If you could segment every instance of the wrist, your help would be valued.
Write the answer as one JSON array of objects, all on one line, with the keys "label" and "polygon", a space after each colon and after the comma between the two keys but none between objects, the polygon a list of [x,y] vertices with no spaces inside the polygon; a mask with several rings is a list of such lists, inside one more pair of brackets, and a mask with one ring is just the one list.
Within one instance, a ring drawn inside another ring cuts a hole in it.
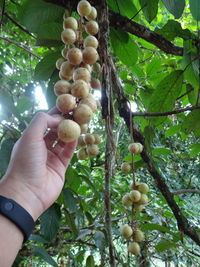
[{"label": "wrist", "polygon": [[15,201],[25,209],[32,217],[35,222],[37,219],[41,214],[43,210],[42,205],[35,194],[31,191],[27,185],[13,178],[5,176],[1,181],[0,179],[0,195],[5,196],[3,197],[9,198]]}]

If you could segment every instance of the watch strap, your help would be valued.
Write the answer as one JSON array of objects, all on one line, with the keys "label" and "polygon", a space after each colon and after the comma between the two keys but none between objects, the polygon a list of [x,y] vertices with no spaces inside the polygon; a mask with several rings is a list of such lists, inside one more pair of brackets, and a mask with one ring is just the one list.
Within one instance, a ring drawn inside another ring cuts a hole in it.
[{"label": "watch strap", "polygon": [[0,195],[0,214],[4,215],[6,217],[14,223],[22,232],[24,236],[24,242],[27,241],[34,227],[35,223],[32,217],[23,207],[13,200]]}]

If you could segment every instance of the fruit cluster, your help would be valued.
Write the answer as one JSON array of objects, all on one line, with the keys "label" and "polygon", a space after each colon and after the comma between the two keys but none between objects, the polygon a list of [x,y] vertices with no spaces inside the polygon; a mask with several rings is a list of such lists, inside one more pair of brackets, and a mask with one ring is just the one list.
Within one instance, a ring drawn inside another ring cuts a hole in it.
[{"label": "fruit cluster", "polygon": [[[142,183],[136,182],[134,181],[131,186],[131,190],[130,192],[125,194],[122,198],[122,204],[125,206],[131,206],[132,208],[132,212],[138,212],[142,211],[143,207],[148,203],[148,198],[147,194],[149,191],[149,187],[146,183]],[[143,241],[144,239],[144,233],[135,226],[136,227],[132,227],[127,224],[120,226],[120,232],[122,236],[126,239],[131,239],[134,241],[129,243],[128,250],[132,254],[136,255],[140,253],[140,247],[138,243]],[[141,153],[143,149],[143,148],[142,144],[138,143],[131,143],[128,147],[129,152],[133,155],[137,153]],[[124,162],[121,167],[122,172],[128,173],[132,170],[133,172],[133,162],[132,164],[128,162]],[[135,224],[133,222],[132,225],[134,225]],[[138,224],[136,223],[135,223],[136,226]]]},{"label": "fruit cluster", "polygon": [[[97,52],[98,42],[97,38],[95,36],[98,32],[99,28],[98,24],[95,20],[97,16],[97,12],[95,8],[91,6],[89,2],[85,0],[78,2],[77,11],[80,16],[78,20],[73,17],[64,15],[63,30],[61,34],[61,38],[65,46],[61,53],[63,57],[58,59],[56,63],[56,66],[59,71],[60,80],[55,83],[54,88],[55,95],[57,95],[56,106],[65,119],[62,120],[58,127],[58,135],[61,140],[65,142],[69,142],[78,138],[83,133],[87,132],[88,125],[97,109],[100,105],[99,101],[95,100],[91,93],[92,89],[99,88],[101,87],[100,80],[94,77],[94,72],[99,73],[101,70],[101,66],[97,61],[99,57]],[[84,40],[82,36],[84,31],[86,31],[87,36]]]},{"label": "fruit cluster", "polygon": [[99,152],[98,144],[102,143],[101,142],[101,137],[97,134],[88,134],[90,133],[83,135],[79,136],[78,141],[78,146],[80,146],[81,147],[77,154],[78,159],[80,160],[84,160],[88,158],[90,156],[97,156]]}]

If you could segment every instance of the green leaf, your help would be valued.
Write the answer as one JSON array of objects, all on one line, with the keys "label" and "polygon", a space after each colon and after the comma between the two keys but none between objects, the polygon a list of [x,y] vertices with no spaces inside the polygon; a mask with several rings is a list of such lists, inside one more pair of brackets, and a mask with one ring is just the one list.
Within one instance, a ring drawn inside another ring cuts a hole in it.
[{"label": "green leaf", "polygon": [[38,257],[40,258],[51,265],[51,266],[58,267],[57,263],[54,260],[48,253],[44,248],[36,246],[33,246],[33,254]]},{"label": "green leaf", "polygon": [[158,0],[150,0],[152,1],[146,0],[140,0],[140,4],[145,17],[149,23],[156,17],[158,10]]},{"label": "green leaf", "polygon": [[65,219],[66,217],[66,222],[72,232],[73,238],[76,239],[78,235],[78,230],[75,222],[75,218],[74,213],[72,214],[67,211],[69,210],[64,211],[66,212],[66,215]]},{"label": "green leaf", "polygon": [[191,157],[196,157],[200,152],[200,144],[198,143],[196,144],[192,144],[189,148],[191,149],[190,154]]},{"label": "green leaf", "polygon": [[69,212],[76,212],[77,209],[76,204],[76,200],[73,195],[70,189],[69,188],[65,188],[63,189],[64,199],[64,203],[67,208],[68,208]]},{"label": "green leaf", "polygon": [[112,28],[110,32],[111,43],[112,45],[113,50],[116,55],[127,67],[131,67],[135,64],[136,64],[138,57],[138,47],[128,34],[120,30],[116,30]]},{"label": "green leaf", "polygon": [[178,244],[175,243],[171,241],[162,241],[160,242],[154,247],[158,250],[156,251],[162,252],[169,249],[173,249],[178,247]]},{"label": "green leaf", "polygon": [[56,68],[55,65],[57,59],[60,58],[60,54],[59,52],[56,52],[49,54],[44,57],[36,66],[35,71],[35,79],[39,81],[44,81],[49,80]]},{"label": "green leaf", "polygon": [[41,233],[46,240],[50,241],[54,240],[53,239],[56,235],[60,225],[61,216],[60,207],[58,204],[54,203],[52,206],[43,213],[40,219],[41,221],[41,227],[40,229]]},{"label": "green leaf", "polygon": [[103,232],[101,231],[96,231],[94,236],[95,244],[100,250],[101,252],[105,247],[105,236]]},{"label": "green leaf", "polygon": [[175,125],[171,127],[165,132],[165,136],[168,137],[172,136],[180,132],[181,128],[181,126],[179,125]]},{"label": "green leaf", "polygon": [[86,267],[95,267],[95,263],[94,258],[92,255],[89,255],[86,260]]},{"label": "green leaf", "polygon": [[150,230],[157,230],[162,232],[166,232],[171,234],[172,232],[167,228],[158,224],[148,223],[146,223],[140,226],[141,230],[145,231]]},{"label": "green leaf", "polygon": [[[160,82],[155,90],[152,95],[151,100],[150,98],[149,111],[152,112],[163,112],[172,110],[174,107],[175,102],[180,93],[182,88],[183,76],[183,71],[177,70],[178,71],[174,71],[168,75]],[[161,117],[152,119],[152,123],[160,124],[162,121],[166,119],[166,117],[160,118]]]},{"label": "green leaf", "polygon": [[77,172],[78,171],[70,167],[68,167],[68,168],[65,175],[66,181],[66,185],[72,189],[72,190],[77,191],[78,187],[79,188],[81,181],[79,175],[79,173]]},{"label": "green leaf", "polygon": [[195,19],[198,21],[200,21],[200,4],[199,0],[189,0],[190,6],[190,10],[192,14],[192,15],[194,18]]},{"label": "green leaf", "polygon": [[38,38],[41,39],[54,40],[59,41],[60,44],[62,44],[61,39],[61,33],[63,29],[62,26],[62,24],[54,22],[46,24],[41,25],[41,26],[38,31]]},{"label": "green leaf", "polygon": [[29,240],[36,242],[40,242],[46,244],[44,243],[48,243],[49,242],[40,236],[39,235],[31,234],[29,238]]},{"label": "green leaf", "polygon": [[173,41],[176,37],[180,37],[186,40],[190,39],[192,35],[192,33],[187,29],[182,29],[182,28],[181,24],[177,21],[173,20],[168,20],[168,21],[161,29],[157,27],[155,31],[160,34],[164,37],[170,41]]},{"label": "green leaf", "polygon": [[62,19],[63,13],[64,13],[64,9],[60,6],[45,2],[41,0],[36,0],[32,1],[26,0],[19,9],[19,13],[18,17],[21,23],[26,26],[29,31],[34,32],[38,32],[43,24],[46,24],[57,21],[58,19]]},{"label": "green leaf", "polygon": [[188,134],[189,133],[194,132],[194,133],[198,138],[200,135],[200,119],[199,121],[200,115],[200,110],[193,110],[195,111],[191,111],[187,116],[183,122],[182,126],[182,130],[186,133]]},{"label": "green leaf", "polygon": [[124,16],[128,17],[129,19],[133,17],[134,17],[135,20],[135,17],[134,16],[137,12],[137,10],[132,0],[127,0],[119,1],[118,0],[116,4],[116,0],[109,0],[108,3],[109,6],[114,12],[119,13]]},{"label": "green leaf", "polygon": [[77,238],[77,240],[80,239],[82,239],[86,236],[92,233],[92,230],[88,229],[81,229]]},{"label": "green leaf", "polygon": [[58,74],[58,70],[56,69],[55,69],[49,80],[47,89],[45,93],[45,97],[46,97],[48,103],[48,107],[51,108],[55,107],[56,99],[57,98],[54,92],[54,86],[56,82],[60,79]]},{"label": "green leaf", "polygon": [[23,96],[19,98],[18,98],[17,102],[17,106],[16,106],[19,112],[22,113],[30,109],[31,107],[32,109],[33,103],[30,99],[31,98],[25,97],[27,96]]},{"label": "green leaf", "polygon": [[2,144],[0,150],[0,163],[1,161],[0,168],[0,173],[3,177],[3,175],[6,171],[8,166],[8,164],[10,160],[11,153],[14,145],[16,141],[17,140],[11,139],[6,139]]},{"label": "green leaf", "polygon": [[171,150],[168,148],[161,147],[157,148],[154,148],[152,151],[152,153],[154,156],[159,155],[167,155],[171,154]]},{"label": "green leaf", "polygon": [[166,8],[167,8],[169,12],[173,14],[176,19],[180,18],[182,14],[185,7],[185,0],[162,0]]}]

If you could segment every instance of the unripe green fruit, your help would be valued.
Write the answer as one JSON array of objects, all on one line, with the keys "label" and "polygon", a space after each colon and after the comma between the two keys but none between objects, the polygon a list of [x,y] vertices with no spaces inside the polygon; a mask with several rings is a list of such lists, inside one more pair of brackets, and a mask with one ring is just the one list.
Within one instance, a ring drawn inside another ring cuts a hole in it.
[{"label": "unripe green fruit", "polygon": [[79,49],[75,47],[76,48],[70,48],[72,49],[68,50],[67,54],[67,58],[70,64],[71,63],[73,65],[79,65],[82,61],[83,57],[82,55],[82,51]]},{"label": "unripe green fruit", "polygon": [[84,137],[84,140],[86,145],[93,144],[95,143],[95,138],[93,134],[88,134],[90,133],[86,134]]},{"label": "unripe green fruit", "polygon": [[63,58],[59,58],[56,62],[56,67],[59,71],[61,67],[61,66],[65,61],[65,59]]},{"label": "unripe green fruit", "polygon": [[138,185],[138,189],[141,193],[145,194],[149,192],[149,187],[146,183],[142,183]]},{"label": "unripe green fruit", "polygon": [[80,104],[85,104],[89,106],[92,110],[94,113],[97,109],[97,107],[96,100],[92,97],[87,97],[83,99],[80,101]]},{"label": "unripe green fruit", "polygon": [[122,204],[125,206],[132,206],[132,204],[133,204],[131,199],[130,198],[129,194],[125,194],[122,198]]},{"label": "unripe green fruit", "polygon": [[68,50],[68,48],[64,47],[61,52],[62,56],[66,59]]},{"label": "unripe green fruit", "polygon": [[93,64],[97,61],[98,57],[98,54],[96,49],[92,47],[85,47],[83,51],[83,62],[87,64]]},{"label": "unripe green fruit", "polygon": [[77,156],[79,160],[84,160],[88,158],[88,154],[87,153],[86,148],[82,148],[78,151]]},{"label": "unripe green fruit", "polygon": [[93,68],[92,68],[94,72],[98,72],[97,73],[101,72],[101,65],[100,64],[96,62],[93,66]]},{"label": "unripe green fruit", "polygon": [[59,138],[64,142],[70,142],[75,140],[79,137],[81,132],[80,130],[80,126],[75,122],[67,119],[68,120],[62,120],[58,126],[58,128],[57,130]]},{"label": "unripe green fruit", "polygon": [[81,130],[81,134],[86,133],[87,133],[88,129],[88,124],[81,124],[80,126]]},{"label": "unripe green fruit", "polygon": [[90,35],[86,37],[84,41],[84,47],[95,47],[93,48],[97,49],[99,43],[98,42],[98,41],[94,36]]},{"label": "unripe green fruit", "polygon": [[95,138],[95,144],[100,144],[102,142],[101,137],[97,134],[93,134],[93,135]]},{"label": "unripe green fruit", "polygon": [[141,153],[143,150],[143,145],[141,143],[137,143],[139,147],[139,152],[137,153]]},{"label": "unripe green fruit", "polygon": [[63,42],[63,43],[68,44],[73,44],[76,40],[76,34],[74,30],[70,29],[65,29],[61,34],[61,38]]},{"label": "unripe green fruit", "polygon": [[80,67],[81,68],[77,68],[74,72],[73,75],[73,79],[74,81],[79,80],[83,80],[87,83],[89,83],[91,79],[91,75],[89,71],[88,70],[88,69]]},{"label": "unripe green fruit", "polygon": [[61,111],[63,113],[67,113],[71,111],[75,108],[76,104],[75,98],[70,94],[62,94],[58,96],[56,102],[56,106],[60,112]]},{"label": "unripe green fruit", "polygon": [[135,241],[138,242],[142,242],[145,238],[144,233],[140,230],[138,229],[134,231],[134,235],[133,236]]},{"label": "unripe green fruit", "polygon": [[141,194],[141,197],[138,203],[139,204],[144,205],[148,203],[148,198],[146,194]]},{"label": "unripe green fruit", "polygon": [[63,94],[68,94],[70,93],[70,89],[71,85],[68,81],[64,80],[60,80],[56,82],[54,86],[54,92],[56,96]]},{"label": "unripe green fruit", "polygon": [[133,154],[138,153],[139,153],[140,149],[140,146],[138,146],[138,143],[131,143],[128,147],[129,152]]},{"label": "unripe green fruit", "polygon": [[140,252],[140,247],[138,243],[134,242],[132,243],[130,243],[128,247],[128,251],[133,254],[136,255],[138,255]]},{"label": "unripe green fruit", "polygon": [[134,210],[137,212],[141,212],[143,210],[144,206],[145,205],[137,204],[138,203],[134,204]]},{"label": "unripe green fruit", "polygon": [[132,190],[129,194],[129,196],[133,203],[134,201],[134,203],[137,202],[141,199],[141,193],[140,192],[136,190]]},{"label": "unripe green fruit", "polygon": [[81,80],[76,80],[71,86],[71,94],[75,97],[79,99],[82,99],[87,97],[89,93],[89,86],[85,81]]},{"label": "unripe green fruit", "polygon": [[88,123],[92,118],[93,117],[93,113],[89,106],[88,106],[84,104],[81,104],[74,110],[73,115],[74,119],[77,123],[81,125],[82,124]]},{"label": "unripe green fruit", "polygon": [[99,149],[97,145],[93,144],[89,145],[88,145],[86,149],[88,155],[91,156],[97,156],[99,153]]},{"label": "unripe green fruit", "polygon": [[78,23],[76,19],[72,17],[66,17],[68,18],[64,19],[63,26],[64,30],[65,29],[69,28],[75,31],[78,29]]},{"label": "unripe green fruit", "polygon": [[86,17],[87,20],[95,20],[97,17],[97,11],[95,7],[92,7],[91,10],[90,14],[87,16]]},{"label": "unripe green fruit", "polygon": [[81,147],[86,145],[84,140],[84,136],[81,135],[80,137],[79,135],[78,142],[77,146],[81,146]]},{"label": "unripe green fruit", "polygon": [[89,2],[85,0],[83,0],[79,2],[77,7],[77,11],[80,16],[88,16],[91,12],[92,8]]},{"label": "unripe green fruit", "polygon": [[129,162],[125,162],[123,163],[122,163],[121,167],[121,171],[125,173],[127,173],[131,171],[131,164]]},{"label": "unripe green fruit", "polygon": [[65,61],[61,66],[60,71],[62,76],[67,77],[72,77],[74,70],[74,66],[67,61]]},{"label": "unripe green fruit", "polygon": [[90,84],[93,89],[101,88],[101,83],[99,79],[93,78],[92,77]]},{"label": "unripe green fruit", "polygon": [[97,34],[99,30],[99,26],[97,22],[93,20],[91,20],[87,22],[85,28],[86,32],[91,35],[95,35]]},{"label": "unripe green fruit", "polygon": [[132,228],[127,224],[123,225],[121,225],[120,228],[120,232],[122,236],[126,239],[128,239],[132,236],[133,232]]}]

